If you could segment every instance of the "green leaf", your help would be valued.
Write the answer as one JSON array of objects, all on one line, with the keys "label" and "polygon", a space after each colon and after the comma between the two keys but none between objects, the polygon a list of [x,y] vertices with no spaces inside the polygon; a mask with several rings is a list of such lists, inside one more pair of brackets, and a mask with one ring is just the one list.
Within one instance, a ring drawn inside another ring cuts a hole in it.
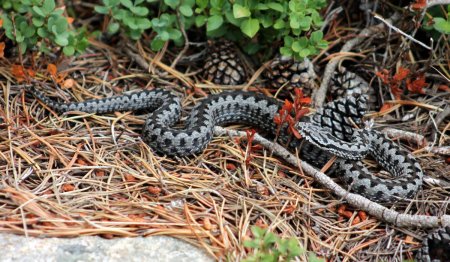
[{"label": "green leaf", "polygon": [[121,4],[129,9],[130,9],[134,6],[132,2],[130,1],[132,0],[120,0],[120,2]]},{"label": "green leaf", "polygon": [[109,23],[107,30],[109,32],[107,33],[114,34],[118,32],[120,27],[119,23],[113,22]]},{"label": "green leaf", "polygon": [[284,20],[280,18],[281,19],[277,19],[274,25],[273,24],[274,29],[281,29],[285,28],[285,22]]},{"label": "green leaf", "polygon": [[287,240],[287,245],[288,249],[293,256],[297,256],[303,253],[303,251],[300,247],[296,239],[295,238],[291,238]]},{"label": "green leaf", "polygon": [[305,31],[309,30],[311,26],[312,18],[308,16],[304,17],[300,19],[299,20],[299,25],[301,29]]},{"label": "green leaf", "polygon": [[42,11],[47,15],[51,13],[55,8],[55,1],[53,0],[44,0],[42,7],[43,10]]},{"label": "green leaf", "polygon": [[242,6],[238,4],[234,4],[233,7],[233,14],[235,18],[238,18],[249,17],[251,14],[250,10],[246,7]]},{"label": "green leaf", "polygon": [[[324,262],[327,260],[320,258],[318,258],[313,252],[309,252],[308,259],[308,261],[313,262]],[[413,261],[415,260],[410,260]]]},{"label": "green leaf", "polygon": [[283,13],[284,11],[284,7],[279,3],[273,2],[271,2],[267,4],[268,7],[273,10]]},{"label": "green leaf", "polygon": [[130,8],[130,11],[138,16],[144,16],[148,15],[149,11],[148,8],[144,7],[138,7],[140,6],[136,7],[134,6]]},{"label": "green leaf", "polygon": [[267,10],[270,8],[267,6],[268,5],[263,3],[259,3],[256,5],[256,9],[259,10]]},{"label": "green leaf", "polygon": [[170,38],[170,34],[166,31],[162,31],[162,32],[158,34],[159,38],[163,41],[165,42],[169,40]]},{"label": "green leaf", "polygon": [[152,40],[151,44],[151,48],[153,51],[157,51],[161,50],[162,46],[163,47],[165,43],[165,41],[163,41],[157,37],[156,37]]},{"label": "green leaf", "polygon": [[180,4],[180,0],[164,0],[164,3],[169,6],[173,9],[174,9]]},{"label": "green leaf", "polygon": [[292,57],[292,49],[288,47],[281,47],[280,50],[280,54],[284,56],[291,57]]},{"label": "green leaf", "polygon": [[201,27],[202,26],[206,23],[207,19],[207,17],[203,15],[197,15],[199,16],[195,16],[195,24],[197,27]]},{"label": "green leaf", "polygon": [[264,237],[263,242],[264,240],[264,245],[268,247],[272,245],[271,244],[275,243],[277,241],[277,237],[274,233],[270,232],[268,232]]},{"label": "green leaf", "polygon": [[16,31],[16,39],[15,37],[16,42],[20,43],[24,41],[25,39],[25,38],[21,32],[20,31]]},{"label": "green leaf", "polygon": [[31,26],[29,26],[23,30],[22,31],[25,37],[27,38],[31,38],[35,33],[35,28]]},{"label": "green leaf", "polygon": [[48,35],[48,31],[44,28],[40,27],[42,28],[38,28],[37,31],[37,33],[40,37],[45,38],[47,38],[49,34]]},{"label": "green leaf", "polygon": [[323,36],[323,32],[319,30],[317,31],[315,31],[311,33],[310,40],[313,43],[318,43],[321,39],[322,41]]},{"label": "green leaf", "polygon": [[208,6],[208,0],[196,0],[196,3],[199,9],[203,10],[204,9]]},{"label": "green leaf", "polygon": [[184,4],[179,7],[179,9],[180,13],[187,17],[189,17],[193,15],[193,11],[191,7],[188,5]]},{"label": "green leaf", "polygon": [[241,23],[242,23],[243,19],[239,19],[235,18],[233,13],[232,10],[229,10],[225,12],[225,16],[227,21],[232,24],[238,27],[240,27]]},{"label": "green leaf", "polygon": [[72,46],[65,46],[63,49],[63,53],[67,56],[72,56],[75,52],[75,48]]},{"label": "green leaf", "polygon": [[260,18],[261,24],[264,28],[268,28],[272,26],[273,25],[273,21],[271,16],[264,16]]},{"label": "green leaf", "polygon": [[298,29],[300,26],[299,18],[296,16],[291,16],[290,19],[290,27],[293,29]]},{"label": "green leaf", "polygon": [[243,21],[240,27],[242,32],[251,38],[256,35],[260,28],[258,19],[254,19],[250,18],[244,21]]},{"label": "green leaf", "polygon": [[33,6],[32,9],[36,14],[42,17],[46,17],[46,15],[43,10],[39,7],[37,6]]},{"label": "green leaf", "polygon": [[302,49],[298,52],[297,52],[300,57],[303,58],[307,57],[311,53],[309,49],[305,48],[306,49]]},{"label": "green leaf", "polygon": [[255,237],[256,238],[261,239],[264,235],[266,232],[266,230],[257,226],[252,226],[251,230],[252,232]]},{"label": "green leaf", "polygon": [[57,35],[55,39],[55,43],[59,45],[60,46],[66,46],[69,42],[67,38],[67,37],[59,35]]},{"label": "green leaf", "polygon": [[217,29],[223,24],[223,20],[222,16],[216,15],[209,17],[207,23],[207,31],[212,31]]},{"label": "green leaf", "polygon": [[222,9],[222,8],[224,5],[224,0],[210,0],[210,4],[212,8],[218,9]]},{"label": "green leaf", "polygon": [[39,17],[33,17],[32,20],[33,25],[37,27],[41,27],[44,24],[45,20],[43,18]]},{"label": "green leaf", "polygon": [[19,45],[22,55],[23,53],[24,55],[27,49],[27,44],[25,42],[21,42],[17,44]]},{"label": "green leaf", "polygon": [[246,240],[245,242],[244,240],[244,246],[246,247],[253,248],[257,248],[261,245],[260,244],[258,240]]},{"label": "green leaf", "polygon": [[169,38],[173,40],[176,40],[181,38],[182,36],[182,34],[180,30],[173,28],[169,28],[167,32],[169,33]]},{"label": "green leaf", "polygon": [[95,6],[94,9],[97,13],[102,14],[108,14],[110,9],[108,7],[102,6]]},{"label": "green leaf", "polygon": [[446,20],[440,17],[435,17],[437,18],[433,18],[434,24],[434,29],[442,33],[446,34],[450,34],[450,20]]},{"label": "green leaf", "polygon": [[146,18],[136,18],[136,21],[138,25],[138,28],[144,30],[148,29],[152,27],[152,23]]}]

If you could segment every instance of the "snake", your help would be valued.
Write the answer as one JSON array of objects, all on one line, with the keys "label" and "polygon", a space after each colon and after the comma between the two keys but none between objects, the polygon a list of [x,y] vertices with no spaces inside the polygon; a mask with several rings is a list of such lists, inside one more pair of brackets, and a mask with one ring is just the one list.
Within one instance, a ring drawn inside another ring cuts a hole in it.
[{"label": "snake", "polygon": [[[354,125],[363,125],[362,119],[367,110],[367,97],[363,94],[356,93],[344,98],[340,98],[328,103],[311,115],[303,117],[295,126],[302,136],[299,140],[291,135],[286,124],[278,125],[273,121],[284,104],[275,98],[266,96],[258,92],[242,91],[226,91],[208,96],[200,101],[191,111],[183,126],[179,126],[182,109],[180,97],[171,91],[161,88],[140,91],[112,97],[75,102],[58,102],[36,89],[27,88],[33,95],[56,112],[65,113],[73,111],[100,114],[122,111],[145,110],[149,113],[143,126],[142,137],[145,142],[158,153],[170,156],[186,156],[202,152],[213,138],[215,126],[224,126],[230,124],[243,124],[253,126],[265,132],[268,137],[273,137],[293,150],[297,148],[301,159],[320,169],[334,156],[338,156],[331,169],[347,186],[349,190],[375,201],[390,202],[413,197],[422,185],[423,172],[417,160],[380,132],[370,128],[357,129]],[[395,179],[385,179],[377,177],[368,170],[361,160],[369,155],[392,175]],[[354,74],[347,74],[340,78],[341,85],[366,85]]]}]

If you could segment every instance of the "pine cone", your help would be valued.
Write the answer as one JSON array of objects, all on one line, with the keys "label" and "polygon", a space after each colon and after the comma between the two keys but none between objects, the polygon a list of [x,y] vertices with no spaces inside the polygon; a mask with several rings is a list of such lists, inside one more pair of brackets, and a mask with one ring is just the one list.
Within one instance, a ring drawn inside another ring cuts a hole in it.
[{"label": "pine cone", "polygon": [[279,88],[287,83],[287,89],[294,88],[303,87],[315,78],[316,76],[313,69],[312,63],[307,59],[301,62],[295,60],[291,58],[283,57],[277,57],[272,61],[268,67],[268,69],[264,71],[264,75],[269,81],[271,86],[275,88]]},{"label": "pine cone", "polygon": [[245,70],[239,57],[236,45],[233,42],[225,40],[221,40],[212,44],[208,49],[208,53],[204,67],[203,72],[204,78],[216,84],[225,85],[238,85],[246,82],[247,74]]}]

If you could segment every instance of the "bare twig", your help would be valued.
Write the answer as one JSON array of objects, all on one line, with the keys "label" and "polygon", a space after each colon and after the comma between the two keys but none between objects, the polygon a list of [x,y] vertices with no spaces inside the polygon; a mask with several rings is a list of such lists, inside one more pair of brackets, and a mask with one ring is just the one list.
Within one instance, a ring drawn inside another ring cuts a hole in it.
[{"label": "bare twig", "polygon": [[[301,161],[282,146],[268,140],[257,134],[255,134],[253,141],[260,144],[274,153],[290,164],[295,166],[299,166],[305,173],[313,177],[314,179],[325,187],[329,189],[337,196],[345,200],[351,205],[362,210],[379,219],[400,227],[437,228],[450,225],[450,215],[436,216],[402,214],[394,210],[387,208],[360,195],[350,193],[339,185],[335,183],[332,179],[323,173],[317,170],[306,162]],[[215,135],[227,135],[233,137],[246,137],[246,132],[230,130],[216,126],[214,131]]]},{"label": "bare twig", "polygon": [[374,18],[378,19],[379,20],[385,24],[391,29],[399,33],[410,40],[416,43],[429,50],[433,50],[431,49],[433,48],[417,40],[411,36],[407,34],[397,27],[393,25],[388,21],[382,17],[377,14],[374,14]]},{"label": "bare twig", "polygon": [[170,67],[173,68],[176,66],[181,57],[185,54],[188,49],[190,45],[189,39],[184,27],[184,23],[181,20],[179,10],[177,7],[176,13],[177,19],[179,26],[180,30],[182,33],[185,41],[183,49],[181,50],[177,56],[173,61]]},{"label": "bare twig", "polygon": [[426,145],[427,143],[426,138],[422,135],[415,133],[397,129],[391,128],[383,128],[382,132],[392,138],[399,138],[412,142],[414,142],[419,145]]},{"label": "bare twig", "polygon": [[436,5],[446,5],[450,4],[450,0],[428,0],[426,6],[428,8],[429,8]]}]

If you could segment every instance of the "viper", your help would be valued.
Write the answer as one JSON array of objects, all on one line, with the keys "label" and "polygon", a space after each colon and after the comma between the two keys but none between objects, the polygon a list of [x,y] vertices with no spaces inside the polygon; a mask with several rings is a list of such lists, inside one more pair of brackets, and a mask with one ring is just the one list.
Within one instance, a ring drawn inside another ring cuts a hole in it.
[{"label": "viper", "polygon": [[[356,93],[329,103],[312,115],[301,118],[296,127],[302,137],[301,139],[291,138],[285,125],[280,128],[273,120],[283,105],[277,99],[253,92],[233,91],[212,95],[202,100],[194,107],[185,123],[184,127],[179,128],[173,127],[179,122],[182,109],[180,97],[164,88],[153,89],[107,98],[68,103],[60,103],[49,98],[37,89],[28,89],[42,102],[59,113],[74,111],[103,114],[118,111],[126,111],[145,110],[150,112],[143,127],[143,140],[159,153],[174,156],[185,156],[201,152],[212,139],[214,127],[235,123],[250,125],[264,131],[270,136],[277,136],[278,141],[285,143],[291,148],[298,148],[301,159],[306,161],[319,168],[326,164],[334,154],[338,158],[331,169],[348,185],[350,190],[375,201],[388,202],[411,197],[418,191],[422,184],[423,172],[416,159],[378,131],[369,128],[357,129],[355,125],[363,126],[362,119],[367,109],[367,99],[365,94]],[[385,169],[393,175],[394,179],[381,179],[372,174],[360,160],[367,156],[371,156]],[[351,89],[357,85],[367,90],[367,84],[354,74],[347,73],[333,80],[335,84],[346,86]]]}]

